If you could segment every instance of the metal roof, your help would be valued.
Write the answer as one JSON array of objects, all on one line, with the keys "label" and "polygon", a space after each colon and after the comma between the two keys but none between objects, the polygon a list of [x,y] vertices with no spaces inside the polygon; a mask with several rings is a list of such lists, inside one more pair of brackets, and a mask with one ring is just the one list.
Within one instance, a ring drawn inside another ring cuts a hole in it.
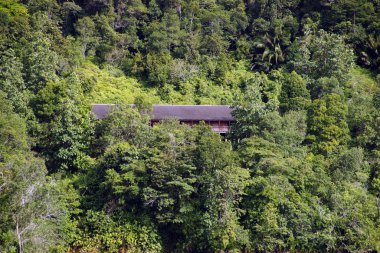
[{"label": "metal roof", "polygon": [[159,120],[171,118],[175,118],[179,120],[193,120],[198,121],[196,120],[213,121],[233,121],[234,119],[231,114],[232,109],[228,106],[220,105],[154,105],[152,115],[153,115],[152,119]]},{"label": "metal roof", "polygon": [[92,104],[92,111],[96,117],[96,118],[101,119],[105,118],[109,112],[110,110],[114,105],[112,104]]},{"label": "metal roof", "polygon": [[[232,110],[229,106],[223,105],[153,105],[152,120],[159,120],[175,118],[181,121],[235,121],[231,114]],[[92,104],[92,111],[96,116],[99,119],[105,118],[113,104]]]}]

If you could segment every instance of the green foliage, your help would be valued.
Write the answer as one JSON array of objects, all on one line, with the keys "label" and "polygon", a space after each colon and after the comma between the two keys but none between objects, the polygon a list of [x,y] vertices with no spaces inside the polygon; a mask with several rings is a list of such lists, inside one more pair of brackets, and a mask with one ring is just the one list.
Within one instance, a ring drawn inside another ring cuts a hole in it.
[{"label": "green foliage", "polygon": [[221,249],[224,250],[237,250],[242,247],[249,246],[248,233],[239,224],[238,219],[242,212],[237,206],[240,202],[245,188],[249,183],[249,174],[248,170],[241,168],[237,162],[234,153],[232,153],[230,143],[226,142],[221,142],[220,137],[209,131],[204,131],[204,127],[201,126],[197,129],[200,133],[197,142],[198,146],[196,152],[198,158],[197,167],[200,172],[199,179],[199,195],[206,197],[202,201],[202,205],[205,210],[203,215],[198,214],[200,221],[198,221],[206,235],[207,241],[203,241],[207,249],[210,247],[215,250]]},{"label": "green foliage", "polygon": [[50,177],[46,177],[47,172],[43,160],[38,158],[29,150],[29,146],[25,123],[19,116],[13,113],[10,106],[2,96],[1,101],[0,126],[0,138],[2,141],[0,147],[0,155],[1,159],[0,166],[2,177],[0,182],[1,186],[0,191],[0,201],[3,207],[0,211],[1,223],[1,250],[9,252],[22,252],[35,251],[39,250],[45,252],[53,250],[62,251],[70,240],[70,234],[75,228],[75,224],[70,219],[71,213],[74,213],[78,204],[76,192],[69,186],[65,185],[65,181],[59,181]]},{"label": "green foliage", "polygon": [[358,145],[365,147],[370,150],[372,150],[376,144],[377,113],[378,109],[377,104],[377,94],[379,89],[375,81],[368,72],[363,69],[356,69],[351,72],[351,77],[348,83],[348,87],[350,92],[350,100],[348,104],[348,113],[347,122],[349,126],[353,140]]},{"label": "green foliage", "polygon": [[99,123],[97,131],[98,131],[101,137],[99,139],[100,147],[106,147],[117,143],[121,141],[123,142],[127,142],[138,147],[146,146],[149,142],[151,138],[149,138],[151,130],[149,126],[149,119],[148,115],[141,115],[137,110],[133,108],[129,105],[117,105],[111,109],[110,115],[106,119]]},{"label": "green foliage", "polygon": [[26,117],[30,112],[28,106],[29,98],[25,83],[22,74],[22,64],[19,58],[15,54],[14,50],[9,49],[2,52],[0,56],[0,90],[6,94],[8,99],[10,100],[15,111],[16,112]]},{"label": "green foliage", "polygon": [[348,126],[346,122],[347,110],[347,106],[344,104],[340,95],[333,93],[334,94],[327,95],[321,99],[317,99],[313,101],[308,112],[308,134],[306,142],[310,144],[313,151],[321,154],[328,155],[335,151],[340,146],[345,146],[350,138]]},{"label": "green foliage", "polygon": [[4,0],[0,2],[0,32],[1,30],[0,41],[3,42],[12,42],[16,41],[21,38],[27,33],[29,29],[28,14],[28,9],[17,1],[9,0]]},{"label": "green foliage", "polygon": [[46,158],[49,171],[74,171],[86,166],[82,163],[86,156],[86,152],[91,141],[93,129],[93,122],[89,111],[90,107],[83,103],[83,93],[79,81],[74,74],[66,79],[59,82],[50,82],[41,90],[35,96],[33,102],[36,114],[40,121],[40,127],[35,134],[39,137],[36,146]]},{"label": "green foliage", "polygon": [[337,215],[336,222],[336,234],[337,238],[336,245],[336,249],[343,249],[348,251],[363,250],[368,247],[376,250],[379,246],[378,242],[379,238],[378,229],[371,220],[378,216],[377,211],[376,202],[371,195],[366,194],[366,190],[357,185],[348,184],[344,186],[345,189],[340,193],[332,196],[332,206]]},{"label": "green foliage", "polygon": [[25,61],[24,68],[25,81],[29,90],[32,92],[36,93],[41,90],[45,86],[48,81],[53,81],[57,80],[56,71],[58,68],[58,56],[54,51],[50,50],[51,42],[41,34],[36,34],[35,40],[30,43],[26,49],[24,55],[25,58],[23,60]]},{"label": "green foliage", "polygon": [[[260,1],[225,0],[211,1],[130,0],[126,1],[95,0],[83,1],[29,0],[18,1],[0,0],[0,252],[352,252],[376,252],[380,250],[379,210],[380,170],[380,109],[379,66],[380,10],[378,2],[361,0],[329,1],[324,0]],[[150,125],[151,104],[175,104],[231,104],[236,121],[227,137],[216,134],[204,123],[192,128],[173,119]],[[96,121],[91,113],[91,103],[113,103],[108,117]]]},{"label": "green foliage", "polygon": [[289,15],[269,21],[267,21],[262,18],[256,18],[252,25],[255,35],[257,36],[255,40],[253,49],[254,55],[252,67],[260,69],[267,71],[273,68],[277,67],[286,60],[287,47],[289,47],[291,43],[291,37],[295,30],[298,25],[295,17]]},{"label": "green foliage", "polygon": [[271,73],[271,77],[282,85],[281,89],[281,93],[279,98],[280,102],[280,110],[283,112],[290,111],[303,110],[307,109],[310,102],[310,93],[307,88],[307,84],[305,80],[294,71],[289,74],[279,71],[275,71]]},{"label": "green foliage", "polygon": [[77,70],[78,77],[88,88],[89,93],[85,94],[91,99],[92,103],[110,103],[133,104],[135,98],[139,96],[147,97],[152,103],[160,103],[160,98],[155,95],[155,91],[147,90],[134,78],[125,77],[121,71],[112,67],[100,69],[95,65],[90,63],[86,63]]},{"label": "green foliage", "polygon": [[94,21],[89,17],[85,17],[82,19],[78,20],[77,24],[76,25],[76,30],[80,37],[80,41],[82,45],[82,55],[85,60],[87,55],[89,51],[95,47],[97,42],[97,37],[94,35],[96,34],[95,25]]},{"label": "green foliage", "polygon": [[341,83],[346,83],[348,74],[353,63],[354,57],[353,53],[349,46],[345,44],[343,39],[340,35],[332,34],[321,30],[316,33],[306,33],[305,36],[299,39],[294,42],[291,49],[292,55],[291,59],[289,62],[290,68],[312,80],[316,80],[322,77],[336,78]]},{"label": "green foliage", "polygon": [[160,252],[161,248],[160,239],[152,226],[147,226],[136,223],[119,223],[112,220],[109,215],[108,215],[103,212],[88,211],[83,221],[83,233],[80,240],[75,241],[74,244],[79,250],[87,252],[95,250],[100,250],[110,252],[120,252],[120,250],[127,250],[134,253],[147,252]]},{"label": "green foliage", "polygon": [[244,82],[244,89],[241,95],[236,99],[233,112],[236,122],[231,130],[233,138],[237,139],[249,137],[256,134],[260,131],[261,124],[260,123],[267,113],[269,113],[278,110],[279,102],[280,84],[270,80],[264,73],[258,74],[258,73]]}]

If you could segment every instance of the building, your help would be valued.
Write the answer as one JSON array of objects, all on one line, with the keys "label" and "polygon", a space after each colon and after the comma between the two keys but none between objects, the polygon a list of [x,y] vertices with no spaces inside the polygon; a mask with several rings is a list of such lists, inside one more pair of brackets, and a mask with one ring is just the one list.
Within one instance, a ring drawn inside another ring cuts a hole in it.
[{"label": "building", "polygon": [[[229,106],[221,105],[153,105],[153,110],[151,114],[151,126],[165,119],[176,119],[182,123],[191,126],[196,125],[203,121],[207,124],[210,125],[213,131],[219,133],[224,134],[229,131],[231,125],[234,121],[234,117],[231,115],[232,110]],[[107,116],[108,113],[113,105],[109,104],[93,104],[92,111],[99,120]]]}]

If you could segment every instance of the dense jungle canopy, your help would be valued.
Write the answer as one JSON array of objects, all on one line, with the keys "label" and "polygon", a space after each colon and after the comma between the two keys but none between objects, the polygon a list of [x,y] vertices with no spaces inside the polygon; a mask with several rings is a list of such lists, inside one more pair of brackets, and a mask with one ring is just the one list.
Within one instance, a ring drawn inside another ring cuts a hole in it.
[{"label": "dense jungle canopy", "polygon": [[[376,0],[36,0],[0,0],[0,252],[340,252],[379,252],[380,246],[380,2]],[[170,119],[150,128],[147,113],[153,104],[215,104],[232,105],[236,121],[227,137],[217,135],[205,123],[192,128]],[[119,104],[105,120],[96,120],[91,111],[91,103],[110,103]]]}]

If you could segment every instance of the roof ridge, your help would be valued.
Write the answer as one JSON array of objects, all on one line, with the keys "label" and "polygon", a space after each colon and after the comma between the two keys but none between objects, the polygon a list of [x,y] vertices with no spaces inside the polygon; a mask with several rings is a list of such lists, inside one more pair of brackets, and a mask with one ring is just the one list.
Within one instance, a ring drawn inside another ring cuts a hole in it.
[{"label": "roof ridge", "polygon": [[232,105],[184,105],[168,104],[153,104],[153,106],[197,106],[195,107],[204,106],[222,106],[229,107]]},{"label": "roof ridge", "polygon": [[[212,104],[206,105],[191,105],[189,104],[185,105],[169,104],[153,104],[153,106],[223,106],[230,107],[233,105],[210,105]],[[91,103],[91,105],[116,105],[118,104],[114,104],[100,103]],[[135,105],[133,104],[127,104],[130,105]]]}]

